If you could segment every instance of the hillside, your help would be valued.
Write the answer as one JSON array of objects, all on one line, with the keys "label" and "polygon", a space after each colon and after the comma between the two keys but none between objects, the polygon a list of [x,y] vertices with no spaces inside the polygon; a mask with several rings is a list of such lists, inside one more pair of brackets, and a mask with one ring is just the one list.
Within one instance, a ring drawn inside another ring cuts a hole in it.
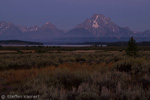
[{"label": "hillside", "polygon": [[18,40],[1,40],[0,43],[0,45],[43,45],[43,43],[37,42],[24,41]]}]

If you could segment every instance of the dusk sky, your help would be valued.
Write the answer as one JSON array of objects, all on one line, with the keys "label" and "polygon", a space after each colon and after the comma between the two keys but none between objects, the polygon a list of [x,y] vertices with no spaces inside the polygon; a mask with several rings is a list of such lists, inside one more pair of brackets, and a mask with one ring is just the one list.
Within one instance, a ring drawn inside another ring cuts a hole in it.
[{"label": "dusk sky", "polygon": [[76,25],[81,23],[86,19],[90,17],[94,14],[103,14],[107,17],[110,17],[112,20],[114,22],[120,26],[124,27],[128,26],[130,28],[135,31],[141,31],[145,30],[150,29],[150,0],[0,0],[0,21],[12,22],[17,25],[27,26],[36,25],[40,25],[40,26],[49,21],[50,22],[54,24],[59,28],[64,30],[68,30],[72,28]]}]

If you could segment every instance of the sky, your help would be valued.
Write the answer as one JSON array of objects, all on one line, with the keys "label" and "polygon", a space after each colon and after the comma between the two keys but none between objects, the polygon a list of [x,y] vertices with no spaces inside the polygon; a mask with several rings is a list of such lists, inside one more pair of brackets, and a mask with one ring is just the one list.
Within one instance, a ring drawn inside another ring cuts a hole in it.
[{"label": "sky", "polygon": [[17,25],[26,26],[38,25],[40,26],[46,23],[46,22],[50,22],[55,25],[59,28],[64,30],[68,30],[85,21],[85,19],[89,18],[93,16],[93,14],[102,14],[106,16],[111,18],[113,22],[114,22],[118,25],[124,27],[129,27],[131,30],[136,31],[143,31],[149,29],[150,31],[150,0],[0,0],[0,21],[12,22]]}]

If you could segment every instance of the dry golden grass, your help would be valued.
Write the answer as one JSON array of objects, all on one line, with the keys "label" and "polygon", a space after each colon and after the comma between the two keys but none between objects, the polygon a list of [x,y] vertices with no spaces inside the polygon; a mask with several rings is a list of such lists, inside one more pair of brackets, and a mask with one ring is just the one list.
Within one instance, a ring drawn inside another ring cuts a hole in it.
[{"label": "dry golden grass", "polygon": [[34,79],[36,77],[41,73],[45,73],[45,74],[50,72],[51,71],[55,70],[57,68],[53,67],[47,67],[39,69],[37,68],[29,69],[13,70],[6,71],[0,72],[0,91],[3,91],[5,88],[6,93],[8,89],[9,92],[9,89],[15,87],[13,86],[18,85],[18,87],[22,85],[23,83],[24,85],[24,82]]},{"label": "dry golden grass", "polygon": [[98,66],[103,67],[111,67],[112,65],[112,63],[107,64],[105,63],[95,64],[91,65],[93,64],[83,63],[65,63],[60,65],[57,67],[53,66],[43,67],[45,68],[40,68],[24,69],[14,70],[2,71],[0,74],[0,82],[1,80],[4,81],[0,83],[0,87],[1,86],[5,84],[10,84],[12,85],[18,83],[22,83],[28,80],[31,80],[36,77],[40,74],[42,73],[45,74],[52,72],[58,69],[62,69],[66,68],[72,72],[75,71],[79,70],[81,71],[85,71],[94,72],[96,68],[97,70]]},{"label": "dry golden grass", "polygon": [[35,50],[20,50],[24,53],[35,53]]},{"label": "dry golden grass", "polygon": [[[92,53],[99,52],[103,52],[105,50],[74,50],[72,51],[61,51],[63,53]],[[52,51],[48,51],[51,52],[56,53],[60,51],[55,50]]]},{"label": "dry golden grass", "polygon": [[17,53],[17,51],[9,50],[0,50],[0,53]]},{"label": "dry golden grass", "polygon": [[41,69],[36,68],[28,69],[14,70],[4,71],[0,73],[0,77],[2,80],[2,77],[5,81],[5,83],[9,83],[10,84],[23,82],[27,80],[30,80],[38,75],[43,72],[47,72],[52,71],[56,68],[53,67],[47,67],[43,68],[39,68]]}]

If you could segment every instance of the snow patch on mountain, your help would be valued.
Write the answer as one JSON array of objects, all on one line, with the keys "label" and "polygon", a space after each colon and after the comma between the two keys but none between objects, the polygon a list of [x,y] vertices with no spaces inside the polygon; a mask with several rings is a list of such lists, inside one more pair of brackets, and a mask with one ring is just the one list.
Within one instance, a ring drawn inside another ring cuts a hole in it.
[{"label": "snow patch on mountain", "polygon": [[97,15],[94,21],[93,20],[93,24],[92,27],[95,28],[99,28],[99,26],[97,20],[99,16]]}]

